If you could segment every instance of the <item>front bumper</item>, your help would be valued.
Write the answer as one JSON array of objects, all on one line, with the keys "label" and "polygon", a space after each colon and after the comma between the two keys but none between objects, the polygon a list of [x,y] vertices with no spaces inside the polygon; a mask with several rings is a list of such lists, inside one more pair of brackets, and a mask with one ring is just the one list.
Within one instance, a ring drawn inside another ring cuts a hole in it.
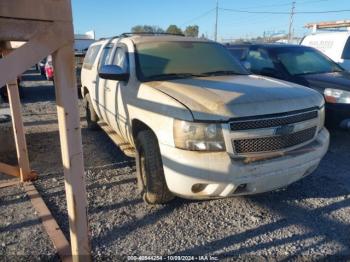
[{"label": "front bumper", "polygon": [[[329,132],[324,128],[319,133],[314,141],[303,147],[275,158],[262,160],[250,163],[246,163],[242,160],[236,160],[230,157],[226,152],[207,153],[181,150],[170,146],[160,144],[165,176],[168,187],[171,192],[182,197],[198,199],[217,198],[235,195],[244,195],[260,193],[269,191],[286,186],[312,173],[317,167],[320,161],[327,152],[329,144]],[[205,185],[204,189],[200,191],[192,190],[200,185]]]},{"label": "front bumper", "polygon": [[326,103],[326,121],[327,125],[334,126],[338,126],[345,120],[350,120],[350,104],[338,104]]}]

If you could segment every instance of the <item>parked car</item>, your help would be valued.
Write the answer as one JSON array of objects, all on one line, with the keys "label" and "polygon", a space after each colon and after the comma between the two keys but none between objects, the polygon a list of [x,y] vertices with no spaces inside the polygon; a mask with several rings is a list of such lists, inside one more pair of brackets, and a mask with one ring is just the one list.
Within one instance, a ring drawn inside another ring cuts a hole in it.
[{"label": "parked car", "polygon": [[[76,53],[75,56],[75,65],[76,79],[77,87],[80,88],[81,86],[81,70],[83,61],[85,54],[83,53]],[[52,59],[50,55],[46,60],[45,64],[45,68],[44,68],[46,79],[50,81],[54,81],[54,69],[52,63]]]},{"label": "parked car", "polygon": [[45,67],[45,75],[47,80],[49,81],[53,81],[54,79],[54,71],[52,61],[52,57],[53,56],[49,55],[46,60]]},{"label": "parked car", "polygon": [[204,199],[260,193],[286,186],[314,172],[328,148],[329,134],[324,125],[324,99],[318,92],[295,84],[249,74],[230,54],[223,46],[217,43],[200,39],[177,36],[148,36],[135,34],[97,42],[91,45],[85,58],[82,71],[82,92],[85,104],[88,127],[96,130],[99,120],[116,132],[123,144],[135,149],[138,183],[145,201],[151,204],[168,202],[176,195],[186,198]]},{"label": "parked car", "polygon": [[295,83],[309,87],[319,92],[324,95],[326,102],[326,119],[330,126],[336,126],[340,125],[350,129],[350,73],[346,71],[341,67],[319,51],[313,48],[304,46],[294,45],[266,44],[247,44],[245,45],[233,45],[228,47],[232,54],[237,58],[248,68],[255,74],[267,76]]},{"label": "parked car", "polygon": [[45,70],[46,58],[45,58],[39,62],[38,65],[40,73],[42,76],[45,76]]},{"label": "parked car", "polygon": [[322,52],[345,69],[350,72],[350,31],[344,31],[342,32],[329,32],[317,33],[306,36],[301,42],[301,45],[313,47],[317,49]]}]

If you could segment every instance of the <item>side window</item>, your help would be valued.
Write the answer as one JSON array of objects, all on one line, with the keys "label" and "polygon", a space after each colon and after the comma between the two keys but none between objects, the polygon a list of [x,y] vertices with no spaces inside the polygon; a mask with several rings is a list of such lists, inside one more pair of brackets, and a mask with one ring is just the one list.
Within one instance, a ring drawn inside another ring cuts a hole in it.
[{"label": "side window", "polygon": [[103,48],[102,53],[100,57],[99,66],[100,68],[102,65],[106,65],[110,64],[110,59],[113,47],[113,44],[108,44]]},{"label": "side window", "polygon": [[98,53],[101,47],[101,45],[94,45],[89,48],[85,56],[83,63],[83,68],[86,69],[90,70],[92,67],[94,63]]},{"label": "side window", "polygon": [[237,59],[241,61],[242,60],[246,57],[248,50],[247,48],[230,48],[229,50],[233,56]]},{"label": "side window", "polygon": [[266,51],[259,49],[261,50],[250,50],[247,56],[246,61],[250,63],[252,72],[258,74],[262,72],[263,70],[270,69],[274,70],[275,68],[273,62],[269,56]]},{"label": "side window", "polygon": [[342,55],[342,59],[350,59],[350,37],[349,37],[345,45]]},{"label": "side window", "polygon": [[120,67],[125,71],[128,71],[129,69],[129,65],[127,53],[126,54],[125,48],[117,46],[112,63],[114,65],[116,65]]}]

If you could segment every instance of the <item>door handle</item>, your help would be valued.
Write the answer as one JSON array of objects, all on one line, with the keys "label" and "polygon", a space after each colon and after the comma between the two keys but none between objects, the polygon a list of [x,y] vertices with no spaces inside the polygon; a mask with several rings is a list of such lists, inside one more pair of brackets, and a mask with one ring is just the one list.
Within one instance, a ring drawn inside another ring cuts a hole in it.
[{"label": "door handle", "polygon": [[105,87],[106,92],[107,91],[111,91],[112,90],[108,87]]},{"label": "door handle", "polygon": [[92,84],[96,84],[96,80],[94,80],[93,79]]}]

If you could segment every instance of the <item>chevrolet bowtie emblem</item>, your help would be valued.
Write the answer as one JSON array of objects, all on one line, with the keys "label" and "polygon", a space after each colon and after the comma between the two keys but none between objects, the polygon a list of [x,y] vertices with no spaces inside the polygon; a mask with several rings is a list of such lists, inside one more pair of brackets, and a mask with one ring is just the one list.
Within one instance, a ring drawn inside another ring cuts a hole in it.
[{"label": "chevrolet bowtie emblem", "polygon": [[293,133],[294,129],[294,125],[286,125],[279,127],[275,129],[275,135],[279,135],[280,136],[284,135],[288,135],[292,133]]}]

